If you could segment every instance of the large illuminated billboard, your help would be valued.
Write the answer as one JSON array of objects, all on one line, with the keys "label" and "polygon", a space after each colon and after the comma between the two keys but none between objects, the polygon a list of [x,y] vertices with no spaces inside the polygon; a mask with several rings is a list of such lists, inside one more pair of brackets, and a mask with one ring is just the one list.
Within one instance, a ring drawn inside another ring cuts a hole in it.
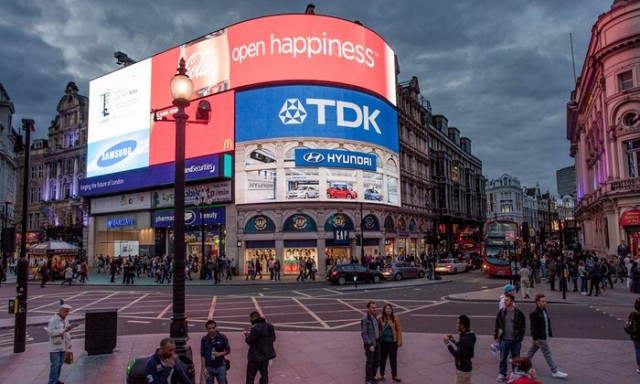
[{"label": "large illuminated billboard", "polygon": [[293,201],[364,201],[372,203],[399,205],[398,129],[397,120],[397,111],[385,101],[357,91],[323,86],[279,86],[245,91],[236,93],[236,162],[236,204],[251,203]]},{"label": "large illuminated billboard", "polygon": [[[250,20],[227,27],[91,81],[90,92],[87,168],[87,178],[106,177],[174,162],[175,124],[170,121],[175,110],[169,90],[170,79],[174,76],[180,59],[185,59],[188,74],[194,83],[194,95],[186,112],[193,121],[199,100],[209,101],[212,107],[211,118],[207,123],[186,123],[186,159],[192,159],[233,151],[236,140],[234,134],[235,91],[281,83],[324,82],[363,90],[387,100],[391,105],[378,101],[389,109],[396,103],[395,73],[394,53],[382,38],[367,28],[351,21],[324,16],[291,14],[271,16]],[[372,115],[372,111],[349,109],[347,104],[336,104],[336,113],[345,112],[346,124],[356,124],[359,116],[349,117],[350,113],[362,113],[362,125],[375,131],[383,117]],[[381,144],[385,143],[357,135],[351,139]],[[357,104],[366,99],[378,100],[362,93],[353,103]],[[319,105],[330,115],[332,105]],[[398,148],[387,148],[396,153]]]}]

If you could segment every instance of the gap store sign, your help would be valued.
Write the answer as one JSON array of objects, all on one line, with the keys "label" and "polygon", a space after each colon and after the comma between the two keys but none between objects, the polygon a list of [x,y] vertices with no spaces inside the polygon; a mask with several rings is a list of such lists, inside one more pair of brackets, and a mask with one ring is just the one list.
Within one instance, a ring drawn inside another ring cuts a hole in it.
[{"label": "gap store sign", "polygon": [[278,86],[236,93],[236,142],[243,142],[279,138],[304,137],[334,138],[338,140],[350,140],[369,143],[386,148],[395,153],[399,152],[397,113],[394,107],[382,100],[364,93],[339,88],[320,86]]}]

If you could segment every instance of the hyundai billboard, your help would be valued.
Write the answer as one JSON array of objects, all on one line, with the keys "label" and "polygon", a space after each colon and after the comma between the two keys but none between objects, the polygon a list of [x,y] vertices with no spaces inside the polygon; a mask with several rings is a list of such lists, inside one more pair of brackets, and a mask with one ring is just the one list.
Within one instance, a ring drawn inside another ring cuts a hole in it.
[{"label": "hyundai billboard", "polygon": [[275,86],[236,93],[236,204],[301,200],[316,201],[364,201],[384,204],[399,205],[398,130],[396,110],[386,102],[373,96],[352,90],[323,86]]}]

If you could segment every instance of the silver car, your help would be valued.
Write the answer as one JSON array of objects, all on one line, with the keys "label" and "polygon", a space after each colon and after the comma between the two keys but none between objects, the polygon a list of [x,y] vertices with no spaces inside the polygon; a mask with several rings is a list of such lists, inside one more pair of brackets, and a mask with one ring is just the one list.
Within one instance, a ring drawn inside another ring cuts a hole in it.
[{"label": "silver car", "polygon": [[425,272],[423,268],[414,265],[410,263],[402,262],[398,262],[396,263],[391,263],[387,264],[382,267],[381,271],[385,279],[401,280],[407,278],[422,278],[425,276]]},{"label": "silver car", "polygon": [[436,272],[439,273],[455,274],[459,272],[468,272],[468,264],[462,260],[455,258],[449,258],[441,260],[436,263]]},{"label": "silver car", "polygon": [[301,199],[318,198],[319,194],[318,189],[312,186],[304,185],[305,186],[300,186],[287,192],[286,199]]}]

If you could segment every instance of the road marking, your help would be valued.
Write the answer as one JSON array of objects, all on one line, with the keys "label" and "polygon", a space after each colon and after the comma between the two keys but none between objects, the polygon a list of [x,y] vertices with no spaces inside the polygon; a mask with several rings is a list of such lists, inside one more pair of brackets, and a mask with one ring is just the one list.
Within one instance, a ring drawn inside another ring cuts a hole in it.
[{"label": "road marking", "polygon": [[307,297],[311,297],[313,296],[297,291],[296,292],[295,290],[290,292],[303,296]]},{"label": "road marking", "polygon": [[84,309],[92,305],[96,304],[100,302],[108,299],[118,294],[119,294],[119,292],[115,292],[98,300],[91,302],[88,304],[77,308],[72,310],[70,313],[75,313],[79,311],[80,309]]},{"label": "road marking", "polygon": [[264,315],[255,297],[251,297],[252,303],[253,301],[254,306],[259,314],[263,317],[264,317]]},{"label": "road marking", "polygon": [[217,298],[217,296],[213,296],[208,314],[208,319],[212,319],[213,317],[214,312],[216,304]]},{"label": "road marking", "polygon": [[156,318],[159,319],[163,318],[164,314],[172,307],[172,303],[168,305],[165,308]]},{"label": "road marking", "polygon": [[[460,316],[454,314],[450,315],[442,314],[411,314],[411,316],[421,317],[452,318],[457,318]],[[476,318],[486,318],[495,319],[496,316],[490,315],[474,315],[471,317]]]},{"label": "road marking", "polygon": [[337,301],[346,306],[362,314],[364,314],[364,310],[358,308],[348,303],[341,299],[337,299]]},{"label": "road marking", "polygon": [[296,298],[292,298],[292,300],[298,304],[300,306],[311,316],[322,325],[325,329],[331,328],[327,323],[318,316],[301,302]]},{"label": "road marking", "polygon": [[339,291],[334,290],[326,288],[323,288],[323,290],[336,294],[344,295],[344,293]]},{"label": "road marking", "polygon": [[[46,304],[36,308],[31,309],[30,311],[37,311],[44,308],[49,307],[52,305],[59,305],[59,300],[55,300],[55,302],[53,303]],[[89,292],[86,291],[84,291],[78,294],[64,299],[65,303],[67,301],[83,295]]]},{"label": "road marking", "polygon": [[131,320],[126,321],[129,323],[136,323],[147,324],[151,324],[151,322],[149,321],[145,321]]},{"label": "road marking", "polygon": [[118,310],[118,314],[119,313],[123,311],[128,308],[134,304],[147,297],[150,294],[146,294],[144,295],[123,307]]}]

